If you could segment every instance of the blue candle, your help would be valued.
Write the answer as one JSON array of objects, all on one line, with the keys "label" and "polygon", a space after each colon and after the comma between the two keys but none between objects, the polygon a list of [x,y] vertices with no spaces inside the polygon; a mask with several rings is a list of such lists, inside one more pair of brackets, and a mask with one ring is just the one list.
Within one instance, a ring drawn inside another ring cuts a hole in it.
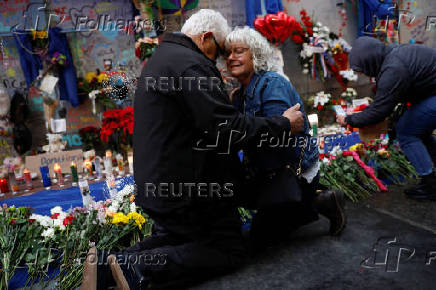
[{"label": "blue candle", "polygon": [[51,180],[49,174],[49,168],[46,166],[42,166],[44,167],[40,167],[41,177],[42,175],[43,183],[44,187],[48,187],[52,185]]}]

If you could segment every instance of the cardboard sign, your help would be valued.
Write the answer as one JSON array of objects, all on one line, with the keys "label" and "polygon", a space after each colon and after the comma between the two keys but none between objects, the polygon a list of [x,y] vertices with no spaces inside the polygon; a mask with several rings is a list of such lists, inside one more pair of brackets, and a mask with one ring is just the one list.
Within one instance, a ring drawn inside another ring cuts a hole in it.
[{"label": "cardboard sign", "polygon": [[71,173],[71,162],[75,162],[79,173],[83,172],[83,151],[79,149],[80,150],[65,151],[53,153],[49,153],[41,154],[33,156],[26,156],[25,161],[25,166],[32,172],[36,172],[41,178],[40,167],[44,166],[48,166],[50,172],[50,176],[53,176],[54,172],[53,168],[55,163],[60,163],[62,173]]}]

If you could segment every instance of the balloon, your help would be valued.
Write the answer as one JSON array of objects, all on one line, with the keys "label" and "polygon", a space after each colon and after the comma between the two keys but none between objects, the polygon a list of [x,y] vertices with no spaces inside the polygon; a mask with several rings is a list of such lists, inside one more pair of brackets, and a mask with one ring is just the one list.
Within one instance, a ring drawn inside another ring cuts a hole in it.
[{"label": "balloon", "polygon": [[259,17],[254,20],[254,26],[257,31],[258,31],[270,41],[272,41],[272,37],[271,33],[268,29],[265,24],[264,18],[263,17]]},{"label": "balloon", "polygon": [[271,42],[279,43],[283,43],[292,33],[297,27],[298,23],[294,17],[288,15],[282,11],[277,12],[279,13],[273,14],[268,14],[263,17],[259,17],[255,19],[254,24],[255,29],[257,30]]}]

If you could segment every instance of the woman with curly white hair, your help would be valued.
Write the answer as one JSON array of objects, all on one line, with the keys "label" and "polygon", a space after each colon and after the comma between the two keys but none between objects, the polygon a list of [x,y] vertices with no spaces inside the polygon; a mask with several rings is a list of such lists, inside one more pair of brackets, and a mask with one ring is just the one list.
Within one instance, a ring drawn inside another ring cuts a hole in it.
[{"label": "woman with curly white hair", "polygon": [[[252,175],[252,192],[256,193],[253,206],[259,209],[253,224],[252,234],[257,245],[262,246],[274,239],[280,238],[279,234],[286,234],[286,227],[291,230],[318,219],[318,212],[330,219],[331,224],[330,233],[335,236],[342,231],[345,225],[345,218],[343,208],[343,192],[326,191],[318,195],[315,194],[319,184],[319,154],[317,144],[312,143],[309,133],[309,124],[306,118],[303,132],[292,137],[286,136],[275,138],[264,136],[259,143],[251,148],[246,148],[244,152],[244,161]],[[265,37],[256,31],[248,27],[236,29],[227,36],[225,45],[227,60],[227,70],[241,83],[241,88],[234,93],[232,99],[233,103],[246,115],[265,117],[280,115],[289,107],[300,104],[300,110],[305,114],[300,96],[292,85],[285,77],[274,71],[273,49]],[[296,184],[293,176],[297,176],[300,187]]]}]

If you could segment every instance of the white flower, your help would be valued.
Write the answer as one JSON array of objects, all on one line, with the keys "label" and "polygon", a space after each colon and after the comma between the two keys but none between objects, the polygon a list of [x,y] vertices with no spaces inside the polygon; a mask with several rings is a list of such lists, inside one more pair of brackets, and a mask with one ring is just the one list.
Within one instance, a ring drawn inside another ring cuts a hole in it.
[{"label": "white flower", "polygon": [[97,216],[97,220],[98,220],[100,224],[105,224],[106,222],[106,216],[105,209],[102,209],[98,210]]},{"label": "white flower", "polygon": [[335,156],[341,156],[343,151],[340,148],[340,146],[336,146],[331,150],[330,155]]},{"label": "white flower", "polygon": [[54,219],[54,221],[53,219],[54,227],[57,227],[61,229],[61,230],[65,230],[65,226],[63,224],[63,219],[59,219],[58,217],[58,219]]},{"label": "white flower", "polygon": [[60,206],[55,206],[57,207],[52,208],[50,211],[53,216],[55,213],[59,213],[59,214],[64,211],[62,209]]},{"label": "white flower", "polygon": [[323,26],[321,22],[317,22],[316,25],[317,26],[322,27]]},{"label": "white flower", "polygon": [[352,70],[344,70],[339,72],[340,74],[341,75],[346,79],[350,81],[357,81],[358,77],[356,73]]},{"label": "white flower", "polygon": [[46,227],[52,227],[53,225],[53,221],[50,217],[46,216],[39,215],[35,214],[33,214],[28,218],[31,219],[35,219],[41,226]]},{"label": "white flower", "polygon": [[135,202],[132,202],[130,205],[130,212],[136,212],[136,206]]},{"label": "white flower", "polygon": [[120,204],[118,200],[113,200],[110,207],[107,209],[110,210],[112,212],[117,212],[119,208]]},{"label": "white flower", "polygon": [[44,230],[41,235],[46,238],[52,238],[54,235],[54,228],[48,228]]},{"label": "white flower", "polygon": [[304,68],[308,68],[309,67],[308,63],[304,63],[303,67],[304,65]]},{"label": "white flower", "polygon": [[304,74],[308,74],[309,72],[309,70],[307,69],[303,69],[302,72]]}]

